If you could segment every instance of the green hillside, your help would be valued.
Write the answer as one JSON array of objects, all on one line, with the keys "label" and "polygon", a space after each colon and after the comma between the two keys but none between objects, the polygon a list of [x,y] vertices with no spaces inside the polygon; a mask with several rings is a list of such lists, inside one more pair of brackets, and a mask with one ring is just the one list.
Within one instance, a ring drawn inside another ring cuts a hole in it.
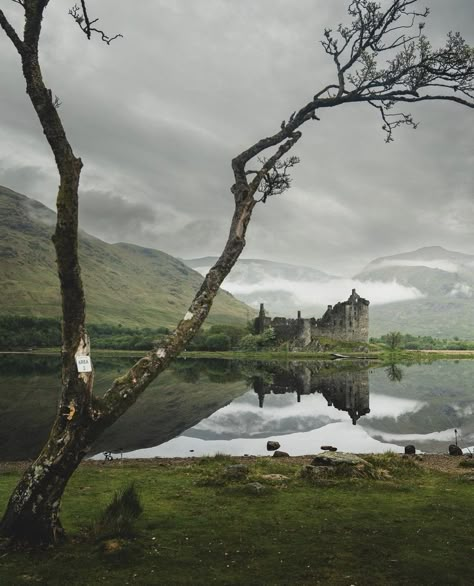
[{"label": "green hillside", "polygon": [[[179,260],[162,252],[125,243],[109,244],[81,231],[79,247],[83,277],[86,291],[88,322],[93,323],[110,323],[141,327],[173,327],[181,319],[203,278]],[[2,289],[1,314],[43,317],[55,317],[60,315],[60,303],[58,279],[56,274],[54,250],[51,240],[56,214],[40,203],[0,186],[0,282]],[[217,297],[208,320],[208,324],[227,323],[244,324],[254,311],[223,290]]]}]

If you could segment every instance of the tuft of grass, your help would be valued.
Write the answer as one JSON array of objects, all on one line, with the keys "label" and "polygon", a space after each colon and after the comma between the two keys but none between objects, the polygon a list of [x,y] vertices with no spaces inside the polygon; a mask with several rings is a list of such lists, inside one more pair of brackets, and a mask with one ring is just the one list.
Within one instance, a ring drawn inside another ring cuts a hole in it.
[{"label": "tuft of grass", "polygon": [[472,458],[463,460],[459,463],[459,467],[468,468],[474,468],[474,459]]},{"label": "tuft of grass", "polygon": [[219,451],[212,456],[210,457],[214,459],[214,461],[232,461],[232,457],[229,455],[223,452],[219,452]]},{"label": "tuft of grass", "polygon": [[384,452],[386,453],[368,455],[363,457],[377,470],[381,472],[382,478],[386,472],[393,478],[401,478],[412,477],[421,473],[421,469],[417,462],[417,456],[414,457],[402,455],[392,452]]},{"label": "tuft of grass", "polygon": [[143,511],[143,507],[133,481],[123,489],[116,492],[110,504],[106,507],[93,527],[93,531],[97,539],[124,538],[128,538],[134,536],[134,524]]}]

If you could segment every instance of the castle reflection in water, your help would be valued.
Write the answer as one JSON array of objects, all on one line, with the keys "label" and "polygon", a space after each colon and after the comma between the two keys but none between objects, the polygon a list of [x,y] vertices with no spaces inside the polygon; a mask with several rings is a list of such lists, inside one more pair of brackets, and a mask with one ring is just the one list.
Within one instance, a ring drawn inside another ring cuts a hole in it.
[{"label": "castle reflection in water", "polygon": [[369,400],[369,377],[367,367],[357,371],[339,370],[329,373],[315,364],[289,363],[284,367],[274,366],[270,372],[267,366],[262,376],[255,375],[251,377],[251,384],[258,397],[259,406],[263,408],[265,396],[269,394],[276,394],[295,393],[299,403],[302,395],[308,395],[318,393],[323,395],[327,401],[328,406],[332,406],[339,410],[347,412],[354,425],[360,417],[370,413]]}]

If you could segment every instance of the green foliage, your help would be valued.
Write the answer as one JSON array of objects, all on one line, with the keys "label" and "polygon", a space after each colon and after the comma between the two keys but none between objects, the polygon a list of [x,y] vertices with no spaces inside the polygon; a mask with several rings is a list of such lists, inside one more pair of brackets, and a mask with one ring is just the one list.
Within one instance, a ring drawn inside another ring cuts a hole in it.
[{"label": "green foliage", "polygon": [[386,343],[391,350],[395,350],[396,349],[400,346],[401,340],[401,333],[398,331],[391,331],[393,332],[389,332],[386,336]]},{"label": "green foliage", "polygon": [[254,335],[250,334],[243,337],[240,341],[239,349],[245,351],[256,351],[260,350],[267,349],[274,347],[276,342],[275,333],[273,328],[268,328],[261,334]]},{"label": "green foliage", "polygon": [[[474,350],[474,341],[460,340],[458,336],[451,338],[438,338],[431,336],[417,336],[409,334],[403,334],[399,332],[391,332],[377,338],[373,336],[370,340],[371,343],[377,344],[381,343],[387,346],[391,349],[418,350]],[[396,346],[391,345],[396,342]],[[395,338],[393,336],[400,336]]]},{"label": "green foliage", "polygon": [[39,347],[58,347],[61,343],[61,328],[59,319],[49,318],[39,318],[19,316],[0,316],[0,349],[25,349]]},{"label": "green foliage", "polygon": [[218,324],[220,325],[214,325],[209,328],[198,333],[189,344],[187,349],[193,351],[226,351],[238,347],[241,339],[246,333],[246,328],[232,325]]},{"label": "green foliage", "polygon": [[[0,316],[0,349],[23,349],[51,347],[59,347],[61,343],[61,328],[59,319],[49,318],[39,318],[24,316]],[[120,324],[116,325],[108,324],[89,324],[88,331],[93,343],[93,347],[99,349],[150,350],[165,335],[170,332],[167,327],[150,328],[138,328],[124,327]]]},{"label": "green foliage", "polygon": [[123,489],[115,493],[111,502],[102,513],[94,528],[94,532],[97,538],[126,537],[131,537],[134,533],[134,524],[143,511],[143,507],[133,481]]},{"label": "green foliage", "polygon": [[230,350],[231,346],[231,341],[228,335],[222,334],[215,334],[207,337],[207,346],[208,350],[214,351],[225,351]]}]

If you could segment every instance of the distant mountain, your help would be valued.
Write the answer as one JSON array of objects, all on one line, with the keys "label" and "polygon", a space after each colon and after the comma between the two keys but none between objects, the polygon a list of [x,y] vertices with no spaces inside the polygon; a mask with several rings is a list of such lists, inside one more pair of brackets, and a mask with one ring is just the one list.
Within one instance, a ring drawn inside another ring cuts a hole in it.
[{"label": "distant mountain", "polygon": [[474,283],[474,255],[450,251],[438,246],[432,246],[401,254],[376,259],[367,265],[355,278],[360,280],[387,281],[397,280],[400,284],[415,287],[425,295],[432,296],[445,296],[464,299],[472,298]]},{"label": "distant mountain", "polygon": [[415,288],[423,295],[416,299],[371,307],[372,334],[377,335],[392,330],[397,330],[422,335],[433,335],[441,337],[456,336],[470,339],[474,338],[474,314],[473,309],[474,297],[474,255],[447,250],[439,246],[432,246],[392,256],[377,258],[366,266],[355,278],[367,282],[396,282],[403,286]]},{"label": "distant mountain", "polygon": [[[474,255],[451,251],[438,246],[432,246],[396,255],[378,258],[371,262],[359,273],[351,278],[335,277],[316,269],[255,259],[240,260],[225,283],[226,288],[238,298],[258,309],[259,302],[264,302],[266,310],[272,315],[291,316],[301,309],[305,317],[320,316],[327,305],[347,298],[353,288],[370,301],[370,335],[376,336],[395,330],[420,335],[474,339]],[[183,261],[204,274],[216,259],[211,257]]]},{"label": "distant mountain", "polygon": [[[179,260],[163,252],[126,243],[108,244],[80,230],[79,250],[85,287],[89,321],[97,323],[111,323],[142,327],[173,326],[181,319],[203,278]],[[51,238],[55,222],[55,213],[39,202],[0,186],[0,282],[2,293],[0,313],[12,315],[29,315],[39,317],[52,317],[60,315],[60,298],[54,251]],[[223,290],[217,297],[209,317],[209,323],[245,323],[249,314],[249,308]]]},{"label": "distant mountain", "polygon": [[[320,313],[324,307],[325,302],[321,301],[313,287],[315,283],[321,284],[331,282],[339,278],[314,268],[270,261],[259,259],[239,259],[225,282],[225,287],[239,299],[257,309],[262,301],[270,313],[274,315],[293,315],[300,309],[307,315]],[[182,260],[190,267],[204,275],[216,261],[217,257],[208,257]],[[297,283],[308,292],[307,299],[301,299],[301,296],[295,296],[295,287]]]},{"label": "distant mountain", "polygon": [[[266,276],[297,281],[307,281],[316,280],[327,281],[336,277],[314,268],[270,261],[259,259],[239,259],[228,278],[227,281],[234,280],[239,281],[243,279],[248,283],[252,283]],[[219,258],[209,256],[200,258],[182,260],[185,264],[201,273],[207,271]]]}]

